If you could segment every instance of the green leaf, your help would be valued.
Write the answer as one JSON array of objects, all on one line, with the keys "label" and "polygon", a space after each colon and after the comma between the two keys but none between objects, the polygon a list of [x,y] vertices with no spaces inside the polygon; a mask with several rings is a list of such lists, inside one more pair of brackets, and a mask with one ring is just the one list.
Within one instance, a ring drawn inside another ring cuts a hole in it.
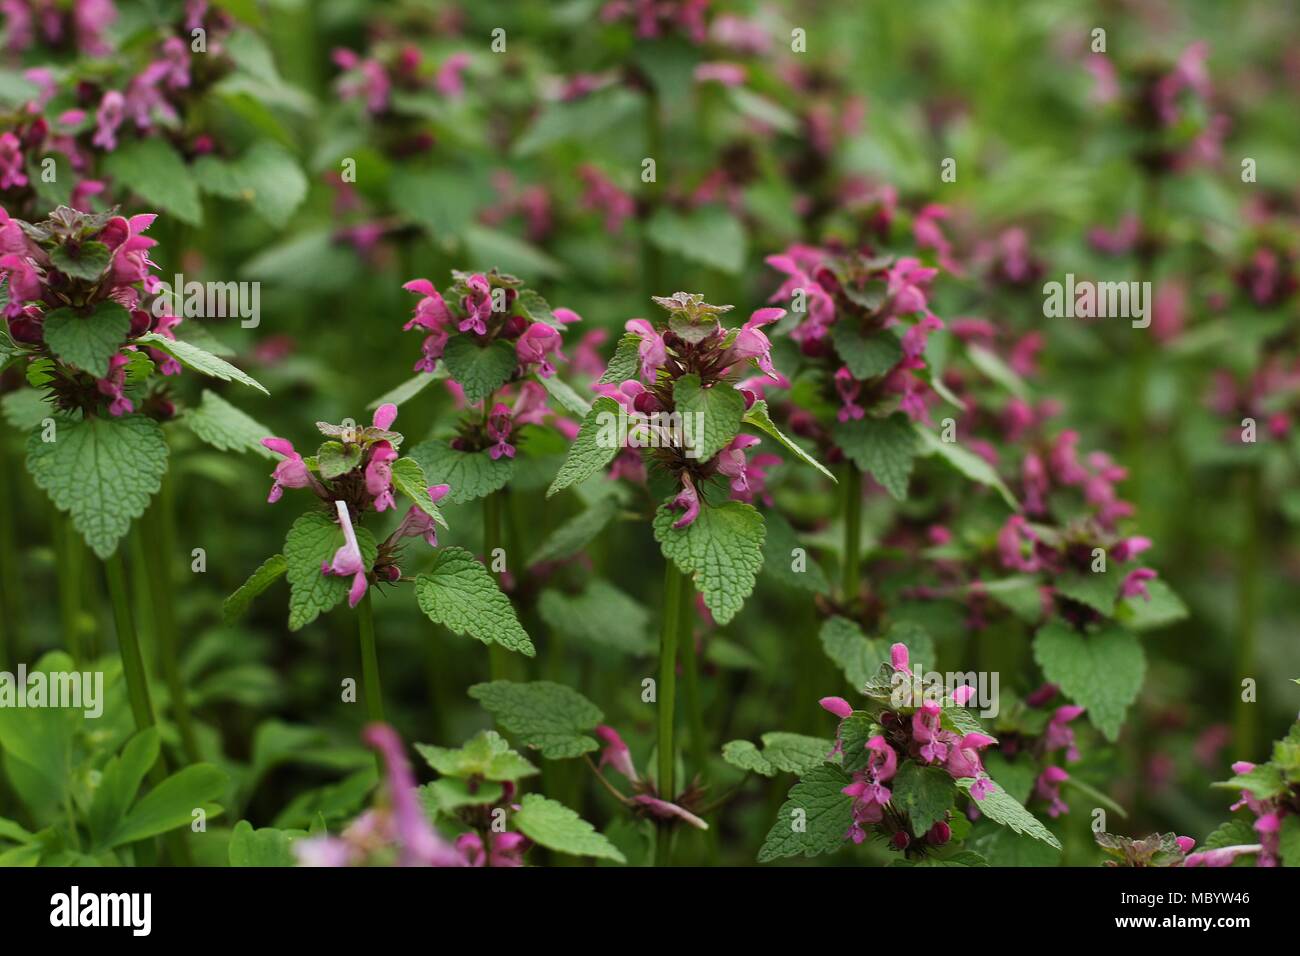
[{"label": "green leaf", "polygon": [[119,304],[111,300],[104,300],[97,305],[94,312],[89,315],[82,315],[70,308],[58,309],[48,314],[44,320],[44,337],[46,345],[62,361],[100,378],[108,376],[110,358],[125,344],[131,321],[130,314]]},{"label": "green leaf", "polygon": [[393,483],[397,490],[410,500],[422,511],[445,528],[446,522],[427,490],[430,485],[418,461],[410,457],[402,457],[391,465]]},{"label": "green leaf", "polygon": [[[1060,850],[1061,844],[1055,835],[1017,801],[998,785],[993,783],[991,792],[987,793],[982,800],[971,799],[973,804],[985,817],[1011,829],[1015,832],[1032,837]],[[962,778],[957,781],[957,786],[969,794],[970,787],[974,782],[974,778]]]},{"label": "green leaf", "polygon": [[521,683],[500,680],[469,687],[469,695],[483,705],[503,728],[528,746],[538,748],[545,759],[575,758],[598,749],[598,742],[585,733],[602,721],[604,716],[600,709],[582,695],[567,686],[547,681]]},{"label": "green leaf", "polygon": [[903,354],[900,341],[893,333],[886,330],[865,334],[861,328],[852,322],[841,320],[831,326],[831,337],[836,349],[856,380],[865,381],[885,374],[902,360]]},{"label": "green leaf", "polygon": [[1123,599],[1118,604],[1115,617],[1130,629],[1141,632],[1162,628],[1186,618],[1189,614],[1186,605],[1163,579],[1155,579],[1147,582],[1149,601],[1140,596]]},{"label": "green leaf", "polygon": [[337,441],[327,441],[320,446],[315,457],[316,467],[323,479],[332,480],[353,471],[360,465],[364,452],[360,445],[352,444],[347,445]]},{"label": "green leaf", "polygon": [[77,249],[77,255],[73,257],[68,244],[57,246],[50,253],[50,259],[55,268],[69,277],[89,282],[93,282],[102,276],[112,260],[112,251],[104,243],[96,241],[81,242]]},{"label": "green leaf", "polygon": [[509,380],[516,370],[518,363],[515,351],[508,343],[498,340],[482,348],[471,335],[463,334],[452,337],[447,344],[442,360],[450,376],[463,387],[466,401],[473,404],[483,401]]},{"label": "green leaf", "polygon": [[991,866],[1006,867],[1054,867],[1060,865],[1061,853],[1046,843],[1003,827],[991,824],[984,824],[976,829],[968,843],[971,848],[982,855]]},{"label": "green leaf", "polygon": [[1119,589],[1119,572],[1111,566],[1106,572],[1070,572],[1058,578],[1055,583],[1057,593],[1091,607],[1103,615],[1108,617],[1114,614],[1117,593]]},{"label": "green leaf", "polygon": [[671,526],[680,516],[662,505],[654,517],[654,533],[665,557],[675,563],[682,572],[689,574],[718,625],[725,625],[735,616],[753,589],[758,571],[762,565],[765,530],[762,516],[753,506],[730,500],[720,505],[703,505],[693,523],[680,530]]},{"label": "green leaf", "polygon": [[433,373],[425,372],[420,372],[367,405],[367,410],[373,410],[384,404],[391,404],[400,406],[422,392],[430,385],[435,382],[444,380],[448,377],[444,366],[439,364]]},{"label": "green leaf", "polygon": [[419,444],[410,450],[409,456],[420,465],[429,485],[448,484],[450,489],[444,501],[454,504],[463,504],[486,496],[506,486],[513,473],[513,459],[506,458],[492,459],[486,450],[471,452],[454,449],[445,441],[431,440]]},{"label": "green leaf", "polygon": [[1028,388],[1018,374],[993,352],[978,345],[970,345],[967,349],[968,356],[977,369],[988,378],[1022,400],[1027,400],[1029,396]]},{"label": "green leaf", "polygon": [[435,816],[451,816],[462,807],[491,805],[500,802],[504,794],[504,787],[498,783],[487,781],[469,781],[452,777],[444,777],[418,788],[417,793],[426,812]]},{"label": "green leaf", "polygon": [[625,381],[639,378],[640,364],[639,352],[641,337],[633,332],[627,332],[619,339],[615,352],[606,369],[598,381],[598,384],[620,384]]},{"label": "green leaf", "polygon": [[459,547],[445,547],[436,550],[433,568],[417,577],[415,588],[419,607],[426,616],[456,633],[473,637],[485,643],[495,643],[529,657],[535,656],[535,649],[527,634],[519,623],[513,606],[486,568],[469,552]]},{"label": "green leaf", "polygon": [[514,815],[514,822],[521,832],[535,843],[555,851],[573,855],[612,860],[619,863],[626,863],[626,858],[609,840],[575,812],[562,804],[536,793],[523,795],[520,808]]},{"label": "green leaf", "polygon": [[908,483],[917,449],[917,442],[910,422],[905,414],[897,412],[884,419],[866,418],[835,424],[831,433],[836,443],[858,468],[871,474],[897,500],[906,500]]},{"label": "green leaf", "polygon": [[920,437],[921,448],[920,454],[926,456],[935,454],[968,479],[995,489],[1013,511],[1019,511],[1019,506],[1014,496],[991,465],[981,457],[955,443],[944,442],[928,429],[916,422],[915,431]]},{"label": "green leaf", "polygon": [[730,384],[720,382],[709,388],[702,388],[699,375],[692,373],[683,376],[676,381],[673,391],[675,410],[682,414],[684,429],[684,442],[689,452],[694,451],[699,462],[706,462],[728,445],[738,433],[745,410],[743,395]]},{"label": "green leaf", "polygon": [[879,671],[881,664],[890,660],[888,647],[883,642],[867,638],[855,623],[841,616],[832,616],[823,623],[819,633],[819,639],[827,655],[844,673],[849,683],[856,690],[862,693],[867,682]]},{"label": "green leaf", "polygon": [[567,412],[580,418],[585,418],[591,409],[591,403],[579,395],[575,390],[556,375],[548,377],[539,376],[538,380],[552,398]]},{"label": "green leaf", "polygon": [[1140,691],[1146,667],[1145,655],[1134,634],[1118,626],[1109,626],[1086,635],[1080,634],[1063,621],[1055,620],[1040,628],[1034,640],[1034,656],[1048,681],[1058,684],[1065,695],[1085,708],[1090,721],[1112,742],[1117,739],[1126,712]]},{"label": "green leaf", "polygon": [[277,554],[270,557],[234,592],[224,601],[222,612],[223,622],[228,625],[233,624],[243,616],[251,605],[252,601],[287,572],[287,562],[283,555]]},{"label": "green leaf", "polygon": [[469,260],[478,263],[485,268],[489,265],[508,273],[540,278],[561,277],[566,271],[563,265],[533,244],[506,233],[471,222],[465,227],[463,236]]},{"label": "green leaf", "polygon": [[210,818],[222,809],[211,802],[225,791],[228,783],[227,774],[211,764],[200,763],[191,765],[170,776],[139,800],[106,840],[105,845],[109,848],[130,844],[184,826],[189,826],[193,819],[193,810],[202,808]]},{"label": "green leaf", "polygon": [[180,420],[203,441],[222,451],[252,452],[264,458],[275,459],[275,455],[260,442],[272,434],[268,428],[214,392],[206,389],[202,392],[199,405],[184,412]]},{"label": "green leaf", "polygon": [[125,144],[104,158],[104,170],[121,186],[125,186],[145,200],[148,206],[160,207],[190,225],[199,226],[202,220],[202,210],[198,186],[181,156],[164,137],[152,137]]},{"label": "green leaf", "polygon": [[773,777],[777,771],[762,754],[757,746],[747,740],[734,740],[724,744],[722,751],[723,758],[728,764],[747,772],[754,772],[766,777]]},{"label": "green leaf", "polygon": [[283,229],[308,193],[308,181],[294,157],[282,147],[270,140],[260,139],[243,156],[229,161],[212,156],[202,156],[194,163],[193,172],[199,186],[206,191],[226,198],[247,201],[259,215],[274,227]]},{"label": "green leaf", "polygon": [[581,482],[603,470],[621,449],[623,436],[619,434],[620,407],[615,400],[602,396],[593,403],[591,411],[583,421],[565,460],[547,492],[549,497],[570,486]]},{"label": "green leaf", "polygon": [[592,138],[635,114],[641,106],[642,96],[625,87],[616,85],[575,101],[559,101],[548,104],[529,128],[514,143],[512,153],[519,157],[530,156],[556,143],[571,139],[590,143]]},{"label": "green leaf", "polygon": [[27,467],[36,482],[49,496],[59,510],[70,513],[76,527],[97,556],[104,560],[113,554],[120,539],[129,531],[132,522],[144,513],[167,468],[167,445],[158,423],[142,414],[116,418],[58,419],[54,442],[44,442],[40,432],[32,432],[27,441]]},{"label": "green leaf", "polygon": [[807,772],[790,791],[756,858],[761,862],[801,855],[811,857],[835,851],[843,845],[852,820],[853,798],[840,792],[851,782],[850,776],[834,764],[823,764]]},{"label": "green leaf", "polygon": [[[287,577],[290,585],[289,630],[297,631],[337,605],[347,596],[351,583],[348,577],[322,574],[322,565],[333,560],[334,554],[344,543],[343,531],[338,524],[323,512],[308,512],[297,519],[286,536],[284,551]],[[377,555],[377,543],[367,528],[356,526],[355,531],[366,569],[372,568]]]},{"label": "green leaf", "polygon": [[268,395],[267,389],[249,375],[223,359],[183,339],[169,339],[159,334],[150,332],[140,336],[134,341],[138,344],[147,345],[171,355],[183,364],[206,375],[227,381],[235,381],[254,388]]},{"label": "green leaf", "polygon": [[41,425],[44,419],[54,414],[54,407],[41,392],[32,388],[21,388],[0,397],[0,409],[6,422],[14,428],[25,433]]},{"label": "green leaf", "polygon": [[600,499],[590,507],[564,523],[553,531],[527,562],[530,566],[543,562],[559,561],[572,557],[594,540],[619,511],[620,505],[615,497],[607,497]]},{"label": "green leaf", "polygon": [[763,757],[777,771],[802,775],[814,769],[824,762],[835,745],[831,739],[786,732],[769,732],[762,735]]},{"label": "green leaf", "polygon": [[952,806],[956,795],[956,787],[950,775],[940,768],[923,766],[912,760],[904,760],[890,784],[892,804],[907,814],[911,823],[911,831],[918,838],[922,838],[935,823],[941,821]]},{"label": "green leaf", "polygon": [[774,439],[799,460],[813,467],[833,482],[837,482],[835,476],[822,464],[800,446],[782,432],[771,420],[768,406],[765,400],[759,399],[744,413],[743,422],[759,429]]},{"label": "green leaf", "polygon": [[294,843],[308,834],[302,830],[287,830],[268,827],[255,829],[248,820],[240,820],[233,829],[228,850],[229,864],[233,867],[293,867],[299,865],[293,850]]},{"label": "green leaf", "polygon": [[[823,594],[829,592],[830,584],[823,569],[811,556],[786,518],[775,510],[769,510],[765,516],[766,535],[763,550],[763,572],[789,586]],[[794,567],[796,561],[802,562],[802,571]]]},{"label": "green leaf", "polygon": [[662,205],[646,225],[646,236],[655,245],[665,251],[676,254],[687,260],[733,275],[738,275],[743,267],[747,252],[747,243],[744,229],[739,220],[725,209],[715,206],[701,207],[689,212],[681,212]]},{"label": "green leaf", "polygon": [[141,784],[149,770],[158,759],[161,744],[158,731],[153,727],[134,734],[127,742],[120,755],[113,757],[104,767],[87,816],[91,836],[96,846],[101,846],[120,824],[136,796]]},{"label": "green leaf", "polygon": [[[1203,850],[1220,849],[1228,846],[1247,845],[1258,843],[1259,837],[1252,825],[1243,819],[1233,819],[1222,824],[1208,835],[1199,849]],[[1294,818],[1288,817],[1283,820]]]},{"label": "green leaf", "polygon": [[416,749],[430,766],[441,775],[460,778],[476,777],[492,781],[516,781],[540,772],[527,759],[512,749],[506,740],[494,731],[484,729],[459,749],[437,747],[424,744],[415,744]]},{"label": "green leaf", "polygon": [[571,596],[552,589],[543,590],[538,603],[538,610],[544,622],[551,630],[579,640],[590,646],[609,647],[630,654],[648,654],[653,646],[647,635],[650,622],[649,614],[643,606],[613,585],[600,578],[592,578],[581,594]]}]

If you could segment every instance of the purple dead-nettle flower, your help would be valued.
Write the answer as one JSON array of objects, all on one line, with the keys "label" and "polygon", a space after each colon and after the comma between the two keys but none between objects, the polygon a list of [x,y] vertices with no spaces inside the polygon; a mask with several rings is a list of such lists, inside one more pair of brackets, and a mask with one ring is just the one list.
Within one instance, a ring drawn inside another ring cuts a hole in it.
[{"label": "purple dead-nettle flower", "polygon": [[[155,298],[161,287],[149,252],[158,242],[145,234],[157,217],[149,213],[124,218],[113,211],[97,214],[86,213],[61,205],[45,220],[29,224],[0,207],[0,277],[9,293],[4,315],[9,336],[34,361],[47,360],[51,363],[43,385],[50,393],[52,403],[62,411],[119,417],[139,410],[162,420],[175,414],[167,389],[151,379],[154,370],[171,377],[182,371],[179,362],[163,346],[162,340],[175,341],[180,318],[170,313],[166,301]],[[125,314],[125,330],[119,343],[99,343],[89,356],[83,348],[76,353],[84,368],[46,340],[46,319],[57,312],[60,323],[72,319],[98,323],[98,328],[109,328]],[[150,362],[132,363],[132,355],[142,349]]]},{"label": "purple dead-nettle flower", "polygon": [[846,836],[856,843],[861,843],[866,837],[866,825],[881,823],[885,809],[892,796],[891,791],[885,784],[895,776],[898,764],[898,754],[882,735],[876,735],[868,740],[864,746],[869,753],[867,765],[864,769],[853,774],[853,782],[842,789],[843,793],[854,798],[852,810],[853,821]]},{"label": "purple dead-nettle flower", "polygon": [[1036,780],[1034,791],[1035,796],[1047,801],[1049,805],[1048,814],[1054,818],[1069,812],[1069,807],[1061,798],[1060,787],[1069,777],[1069,773],[1062,768],[1054,766],[1047,766]]},{"label": "purple dead-nettle flower", "polygon": [[[599,763],[591,765],[596,773],[624,805],[641,815],[665,821],[681,821],[700,829],[708,829],[708,824],[692,811],[703,795],[695,786],[690,787],[673,801],[667,800],[656,790],[654,781],[639,774],[631,757],[630,750],[616,729],[608,725],[599,725],[594,732],[602,741]],[[603,775],[603,769],[609,765],[631,783],[634,793],[629,797],[619,793]]]},{"label": "purple dead-nettle flower", "polygon": [[417,797],[414,776],[399,737],[389,725],[375,722],[364,729],[363,741],[379,753],[385,767],[387,804],[370,809],[357,818],[338,836],[325,835],[305,838],[294,844],[294,851],[300,865],[318,867],[377,865],[452,867],[477,865],[459,844],[454,845],[439,835],[430,822]]},{"label": "purple dead-nettle flower", "polygon": [[610,765],[631,782],[636,783],[640,779],[631,758],[629,748],[615,729],[607,725],[600,725],[595,730],[596,735],[603,741],[598,769]]},{"label": "purple dead-nettle flower", "polygon": [[508,443],[512,428],[511,408],[503,403],[499,403],[494,406],[489,414],[486,429],[489,437],[493,443],[488,449],[490,457],[495,460],[504,457],[512,458],[516,455],[514,446]]},{"label": "purple dead-nettle flower", "polygon": [[368,589],[368,584],[364,559],[357,540],[346,502],[340,500],[335,502],[339,524],[343,532],[345,543],[336,552],[331,561],[322,563],[322,574],[353,578],[348,595],[349,607],[356,607]]}]

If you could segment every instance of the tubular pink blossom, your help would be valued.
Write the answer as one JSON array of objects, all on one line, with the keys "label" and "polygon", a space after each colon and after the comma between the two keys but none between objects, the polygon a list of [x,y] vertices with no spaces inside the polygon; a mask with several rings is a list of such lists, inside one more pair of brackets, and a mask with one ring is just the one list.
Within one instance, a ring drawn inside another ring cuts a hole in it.
[{"label": "tubular pink blossom", "polygon": [[598,768],[602,768],[608,764],[632,782],[637,782],[639,777],[631,758],[629,749],[615,729],[607,725],[600,725],[595,728],[595,733],[604,743],[601,750]]}]

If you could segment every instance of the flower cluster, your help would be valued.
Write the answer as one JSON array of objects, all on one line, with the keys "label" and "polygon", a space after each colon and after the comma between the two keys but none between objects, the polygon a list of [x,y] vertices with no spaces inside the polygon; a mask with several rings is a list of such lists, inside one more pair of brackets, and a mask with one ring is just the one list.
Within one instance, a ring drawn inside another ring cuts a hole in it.
[{"label": "flower cluster", "polygon": [[923,373],[927,368],[924,357],[928,336],[944,324],[929,308],[927,295],[939,269],[925,266],[915,257],[838,255],[828,249],[799,245],[766,259],[767,263],[787,277],[769,300],[794,302],[798,323],[788,332],[804,354],[825,367],[828,387],[840,407],[836,417],[842,423],[887,413],[897,407],[916,420],[928,422],[933,393]]},{"label": "flower cluster", "polygon": [[437,547],[435,503],[448,494],[450,486],[443,484],[427,487],[428,507],[420,502],[413,503],[394,532],[380,545],[373,565],[368,566],[358,540],[355,525],[367,511],[383,512],[396,507],[393,468],[404,436],[390,429],[397,415],[397,406],[385,403],[375,411],[371,426],[335,425],[321,422],[316,425],[326,439],[312,459],[304,459],[287,439],[268,436],[261,444],[283,458],[272,473],[273,483],[268,499],[272,504],[280,499],[285,488],[308,488],[335,511],[345,542],[329,561],[322,563],[322,574],[351,578],[348,601],[355,608],[373,582],[397,583],[402,577],[398,562],[402,542],[409,537],[422,537],[430,547]]},{"label": "flower cluster", "polygon": [[[0,276],[5,282],[4,316],[9,337],[38,361],[39,383],[50,391],[58,408],[94,413],[103,407],[114,417],[135,411],[135,402],[126,395],[128,385],[144,377],[132,364],[135,353],[149,356],[163,375],[178,375],[181,366],[170,354],[147,345],[142,354],[134,341],[149,332],[172,341],[181,319],[171,314],[167,297],[157,296],[160,286],[149,251],[157,241],[144,235],[157,217],[148,213],[128,218],[109,212],[92,216],[61,205],[46,220],[33,224],[12,217],[0,206]],[[171,403],[160,397],[148,408],[164,417],[171,415]]]},{"label": "flower cluster", "polygon": [[615,790],[606,782],[606,786],[628,807],[639,815],[664,821],[679,821],[702,830],[708,830],[708,824],[690,809],[700,802],[702,793],[692,785],[672,802],[656,791],[654,783],[637,772],[628,747],[614,727],[600,724],[594,731],[602,742],[596,773],[603,778],[602,772],[606,765],[624,776],[632,785],[634,792],[631,798]]},{"label": "flower cluster", "polygon": [[[703,484],[716,477],[726,480],[731,498],[749,503],[765,495],[766,471],[780,460],[774,455],[746,455],[760,440],[752,435],[736,434],[724,448],[702,461],[697,450],[701,437],[692,431],[692,422],[679,406],[678,384],[688,377],[700,394],[712,389],[735,389],[747,411],[762,395],[762,379],[782,380],[771,360],[771,344],[762,328],[782,318],[784,310],[772,308],[757,309],[739,329],[725,329],[717,317],[733,307],[709,305],[701,295],[679,292],[670,297],[653,297],[670,314],[666,324],[658,327],[645,319],[629,319],[625,328],[635,342],[636,356],[632,378],[597,383],[592,390],[618,404],[633,424],[623,433],[623,451],[615,463],[615,476],[644,477],[639,448],[651,448],[654,460],[674,478],[680,490],[668,508],[681,513],[673,526],[680,529],[691,525],[699,515]],[[750,372],[762,373],[756,381]],[[618,355],[609,370],[615,371]]]},{"label": "flower cluster", "polygon": [[[892,679],[867,692],[890,702],[869,717],[870,731],[855,727],[852,737],[848,732],[850,718],[865,717],[841,697],[826,697],[819,702],[823,708],[841,719],[832,756],[842,755],[847,770],[851,768],[852,782],[841,791],[853,798],[852,823],[846,837],[859,844],[867,838],[869,827],[876,827],[895,849],[906,850],[918,840],[935,847],[948,843],[952,832],[948,821],[936,821],[923,833],[914,832],[904,812],[891,804],[892,792],[888,786],[905,760],[942,769],[955,780],[970,779],[969,795],[977,802],[985,799],[995,786],[987,774],[979,754],[997,741],[983,732],[954,730],[950,712],[945,722],[945,705],[926,694],[916,696],[907,646],[896,642],[891,648]],[[956,689],[951,698],[952,704],[961,708],[974,690],[968,686]],[[852,751],[865,751],[865,759]]]},{"label": "flower cluster", "polygon": [[412,44],[404,44],[395,49],[378,51],[375,55],[363,56],[348,48],[336,48],[332,53],[332,60],[343,72],[336,83],[336,89],[343,100],[359,100],[370,116],[382,116],[390,111],[394,91],[409,94],[431,91],[446,99],[455,100],[463,96],[465,88],[464,74],[472,62],[468,53],[460,52],[451,55],[435,68],[426,63],[420,49]]}]

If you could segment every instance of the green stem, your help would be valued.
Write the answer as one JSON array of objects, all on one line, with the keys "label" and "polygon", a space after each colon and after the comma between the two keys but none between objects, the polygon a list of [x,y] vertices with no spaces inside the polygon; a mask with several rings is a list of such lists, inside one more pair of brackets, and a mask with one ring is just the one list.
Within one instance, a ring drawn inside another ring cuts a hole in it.
[{"label": "green stem", "polygon": [[855,463],[848,462],[844,483],[844,542],[842,560],[842,599],[847,608],[856,601],[860,588],[861,544],[862,475]]},{"label": "green stem", "polygon": [[[485,496],[483,507],[484,529],[484,559],[490,573],[500,582],[500,576],[491,569],[495,559],[494,555],[502,545],[502,522],[503,492],[497,491]],[[491,680],[509,679],[512,670],[509,652],[499,644],[494,642],[489,645],[489,661]]]},{"label": "green stem", "polygon": [[19,504],[15,496],[16,490],[10,483],[10,461],[17,461],[16,457],[6,456],[6,460],[0,463],[0,620],[0,634],[3,638],[3,651],[9,667],[15,669],[22,657],[20,639],[23,629],[22,624],[23,604],[19,597],[23,592],[19,571],[16,520]]},{"label": "green stem", "polygon": [[694,610],[693,588],[689,580],[683,576],[684,583],[680,609],[680,623],[679,628],[680,646],[679,650],[684,680],[688,725],[690,729],[692,763],[697,774],[704,774],[706,767],[707,743],[705,739],[698,679],[698,658],[693,634]]},{"label": "green stem", "polygon": [[146,563],[141,569],[150,598],[158,653],[171,701],[172,712],[179,731],[185,756],[189,763],[199,762],[200,754],[180,664],[170,568],[174,552],[166,544],[166,534],[161,528],[155,529],[154,523],[162,520],[161,511],[167,503],[163,499],[152,513],[153,521],[146,525],[150,532],[150,540],[145,543],[143,550]]},{"label": "green stem", "polygon": [[1244,513],[1237,574],[1237,621],[1234,699],[1234,752],[1239,759],[1252,759],[1257,756],[1255,746],[1257,723],[1256,710],[1258,702],[1243,700],[1241,681],[1249,677],[1258,680],[1256,654],[1256,637],[1258,609],[1260,501],[1260,477],[1258,468],[1248,466],[1240,477]]},{"label": "green stem", "polygon": [[[154,727],[156,723],[149,694],[148,681],[138,637],[132,616],[125,566],[119,550],[103,561],[123,668],[124,680],[136,727],[141,731]],[[165,761],[161,754],[150,770],[149,779],[156,785],[168,776]]]},{"label": "green stem", "polygon": [[[658,710],[658,762],[657,787],[660,798],[671,801],[676,795],[674,775],[674,747],[677,650],[683,615],[682,606],[688,586],[686,579],[671,560],[666,560],[665,567],[664,602],[659,663],[659,678],[656,698]],[[670,829],[660,826],[656,843],[656,865],[668,865]]]},{"label": "green stem", "polygon": [[75,662],[80,665],[86,658],[81,639],[80,608],[81,573],[83,554],[80,537],[71,518],[61,518],[55,513],[59,544],[58,586],[60,619],[66,645]]},{"label": "green stem", "polygon": [[362,663],[363,689],[368,717],[371,722],[384,722],[384,714],[372,607],[370,595],[368,591],[357,606]]}]

